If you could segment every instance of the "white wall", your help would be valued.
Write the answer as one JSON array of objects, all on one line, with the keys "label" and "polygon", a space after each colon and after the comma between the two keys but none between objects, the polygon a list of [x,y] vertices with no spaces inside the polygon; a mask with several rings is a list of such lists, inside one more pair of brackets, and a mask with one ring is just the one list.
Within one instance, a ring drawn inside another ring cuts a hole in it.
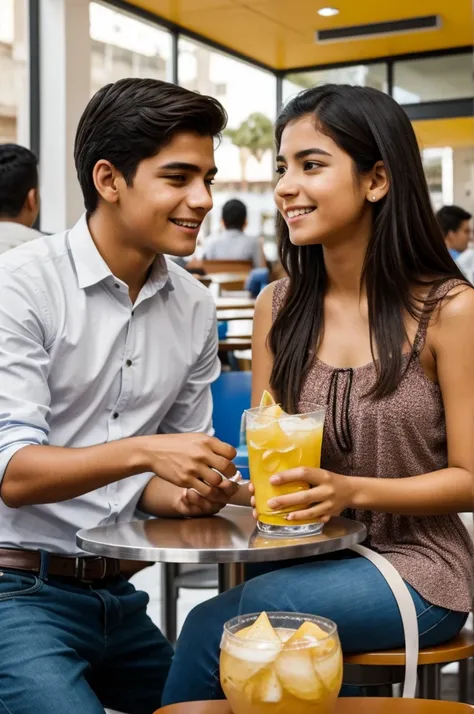
[{"label": "white wall", "polygon": [[60,232],[74,224],[84,210],[83,201],[74,166],[73,147],[77,123],[90,97],[90,59],[89,4],[86,0],[41,0],[40,9],[41,85],[41,157],[41,229],[48,232]]}]

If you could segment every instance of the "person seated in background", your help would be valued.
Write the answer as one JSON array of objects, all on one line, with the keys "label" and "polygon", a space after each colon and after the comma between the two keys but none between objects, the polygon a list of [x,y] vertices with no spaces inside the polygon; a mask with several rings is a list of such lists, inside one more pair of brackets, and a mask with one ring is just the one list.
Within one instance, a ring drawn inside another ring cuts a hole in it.
[{"label": "person seated in background", "polygon": [[471,214],[466,211],[462,208],[454,205],[449,206],[444,206],[437,212],[436,217],[444,237],[446,245],[453,259],[457,260],[466,249],[468,245],[471,231],[470,224]]},{"label": "person seated in background", "polygon": [[230,199],[224,205],[222,211],[222,224],[224,228],[223,232],[209,239],[204,246],[204,260],[225,260],[252,261],[254,268],[265,267],[265,260],[261,243],[259,239],[248,235],[244,232],[247,225],[247,209],[244,203],[238,199]]},{"label": "person seated in background", "polygon": [[79,529],[131,521],[137,508],[149,515],[175,518],[216,514],[239,489],[233,482],[235,448],[213,437],[211,384],[220,375],[215,306],[209,290],[163,255],[186,256],[194,252],[199,228],[212,206],[211,185],[216,172],[213,143],[226,125],[226,113],[218,101],[166,82],[150,79],[125,79],[102,87],[87,105],[77,128],[74,156],[86,212],[70,231],[29,242],[0,256],[0,575],[0,710],[15,714],[104,714],[104,706],[131,714],[150,714],[160,706],[161,693],[173,654],[171,646],[146,614],[148,596],[121,577],[119,560],[88,556],[77,547],[75,537]]},{"label": "person seated in background", "polygon": [[38,237],[42,234],[32,228],[38,216],[39,210],[39,204],[37,158],[30,150],[19,145],[11,143],[7,144],[0,144],[0,254],[34,238]]},{"label": "person seated in background", "polygon": [[[474,243],[471,243],[471,247],[468,247],[459,257],[456,262],[463,273],[470,283],[474,285]],[[472,229],[470,230],[471,236],[473,236]]]},{"label": "person seated in background", "polygon": [[269,271],[266,262],[262,242],[259,238],[250,236],[244,233],[247,223],[247,209],[244,203],[238,199],[230,199],[224,205],[222,211],[222,223],[225,229],[222,233],[209,239],[204,247],[204,260],[248,260],[253,262],[253,269],[249,274],[246,284],[246,288],[255,298],[260,291],[269,281]]}]

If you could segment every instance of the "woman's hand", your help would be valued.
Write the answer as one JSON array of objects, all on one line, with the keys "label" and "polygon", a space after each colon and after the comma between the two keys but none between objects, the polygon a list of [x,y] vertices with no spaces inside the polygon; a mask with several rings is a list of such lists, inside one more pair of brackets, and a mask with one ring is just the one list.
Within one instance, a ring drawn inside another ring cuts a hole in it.
[{"label": "woman's hand", "polygon": [[257,518],[257,512],[255,506],[256,505],[255,498],[254,493],[255,495],[255,490],[254,486],[252,482],[249,482],[248,488],[249,492],[251,495],[250,504],[253,509],[253,516],[256,520]]},{"label": "woman's hand", "polygon": [[279,510],[290,507],[298,508],[305,507],[286,515],[287,520],[294,521],[317,518],[320,522],[325,523],[329,521],[331,517],[339,515],[343,510],[351,506],[353,497],[353,488],[350,477],[333,473],[323,469],[302,467],[294,469],[272,476],[269,481],[274,487],[295,482],[305,482],[311,485],[310,489],[276,497],[269,500],[268,505],[273,510]]}]

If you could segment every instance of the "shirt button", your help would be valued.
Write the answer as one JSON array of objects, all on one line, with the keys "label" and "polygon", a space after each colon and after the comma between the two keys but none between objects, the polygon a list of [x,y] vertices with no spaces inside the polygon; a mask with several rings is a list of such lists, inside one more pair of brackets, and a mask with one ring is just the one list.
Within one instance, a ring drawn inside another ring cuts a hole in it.
[{"label": "shirt button", "polygon": [[115,288],[120,289],[120,285],[117,283],[115,283],[114,286]]},{"label": "shirt button", "polygon": [[134,311],[133,312],[132,310],[131,315],[134,316]]},{"label": "shirt button", "polygon": [[132,362],[129,358],[126,362],[126,366],[128,367],[132,366]]},{"label": "shirt button", "polygon": [[119,413],[117,412],[116,411],[113,415],[113,419],[117,419],[119,417]]}]

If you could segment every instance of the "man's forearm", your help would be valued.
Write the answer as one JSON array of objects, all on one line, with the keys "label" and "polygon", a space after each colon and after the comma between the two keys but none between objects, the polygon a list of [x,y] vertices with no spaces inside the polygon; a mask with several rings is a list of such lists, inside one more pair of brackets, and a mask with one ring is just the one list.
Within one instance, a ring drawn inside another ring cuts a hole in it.
[{"label": "man's forearm", "polygon": [[137,507],[145,513],[152,516],[164,518],[175,518],[184,517],[177,511],[177,503],[182,495],[183,489],[163,480],[158,477],[153,477],[148,483],[143,492]]},{"label": "man's forearm", "polygon": [[474,486],[472,474],[466,470],[458,468],[448,468],[436,472],[405,478],[384,478],[348,477],[352,488],[353,496],[350,506],[357,509],[405,515],[423,516],[470,511],[474,505]]},{"label": "man's forearm", "polygon": [[67,448],[43,445],[29,445],[19,450],[11,459],[6,470],[1,487],[1,497],[7,505],[14,508],[27,505],[58,502],[71,499],[146,470],[143,465],[139,436],[85,448]]}]

